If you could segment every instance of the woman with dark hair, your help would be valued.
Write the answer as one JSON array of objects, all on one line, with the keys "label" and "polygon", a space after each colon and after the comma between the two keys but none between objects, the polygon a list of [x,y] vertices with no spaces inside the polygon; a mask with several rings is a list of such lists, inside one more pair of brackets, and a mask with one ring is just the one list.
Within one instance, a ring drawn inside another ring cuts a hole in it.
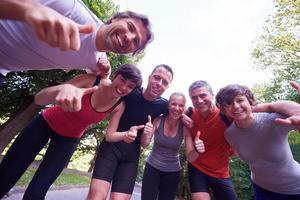
[{"label": "woman with dark hair", "polygon": [[[217,104],[224,113],[235,121],[225,132],[225,137],[228,142],[237,152],[242,160],[249,164],[251,171],[251,179],[256,200],[284,200],[282,199],[296,200],[300,200],[300,166],[298,162],[294,160],[288,141],[288,132],[297,129],[296,124],[299,128],[300,120],[295,117],[288,119],[281,119],[285,117],[275,113],[252,113],[252,107],[257,103],[252,92],[246,87],[235,84],[226,86],[219,91],[216,97]],[[293,111],[300,109],[299,104],[295,103]],[[283,125],[277,122],[286,123]]]},{"label": "woman with dark hair", "polygon": [[101,79],[91,74],[80,75],[69,81],[60,85],[46,88],[40,91],[35,97],[35,102],[40,105],[45,105],[56,102],[56,106],[46,109],[36,117],[32,121],[20,134],[10,148],[4,157],[0,165],[0,199],[11,189],[33,161],[36,156],[47,143],[50,138],[50,142],[45,154],[44,158],[25,192],[23,199],[44,199],[48,190],[51,185],[59,175],[68,162],[76,148],[85,129],[89,126],[99,122],[104,119],[107,115],[125,107],[121,97],[126,96],[137,87],[141,87],[142,79],[140,71],[135,65],[127,64],[119,67],[114,76],[113,80],[105,79]]}]

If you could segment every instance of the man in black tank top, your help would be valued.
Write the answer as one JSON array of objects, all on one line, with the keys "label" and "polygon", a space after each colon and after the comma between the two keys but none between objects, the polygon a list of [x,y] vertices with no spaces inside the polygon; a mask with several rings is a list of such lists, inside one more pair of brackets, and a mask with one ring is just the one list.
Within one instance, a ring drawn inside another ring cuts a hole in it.
[{"label": "man in black tank top", "polygon": [[111,185],[111,195],[115,199],[130,199],[134,186],[137,173],[140,150],[140,146],[143,141],[141,141],[142,131],[144,129],[138,129],[136,138],[133,138],[133,143],[127,143],[123,141],[131,127],[135,126],[144,125],[148,122],[148,114],[153,119],[162,114],[167,114],[167,100],[161,97],[163,93],[169,86],[173,78],[173,70],[167,65],[162,64],[155,67],[148,79],[148,84],[146,88],[138,88],[124,98],[125,105],[125,109],[112,114],[105,140],[101,143],[96,160],[93,176],[88,197],[89,200],[94,199],[105,199]]}]

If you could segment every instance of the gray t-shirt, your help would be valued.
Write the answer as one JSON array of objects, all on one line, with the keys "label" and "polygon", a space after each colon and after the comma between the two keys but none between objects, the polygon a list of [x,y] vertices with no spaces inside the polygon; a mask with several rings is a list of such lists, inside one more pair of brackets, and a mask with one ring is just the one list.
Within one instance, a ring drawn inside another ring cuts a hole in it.
[{"label": "gray t-shirt", "polygon": [[179,125],[176,136],[174,137],[169,137],[164,134],[164,125],[165,119],[166,118],[162,117],[158,128],[155,132],[154,135],[154,144],[151,152],[147,160],[148,163],[153,167],[159,170],[166,172],[173,172],[180,171],[181,167],[179,159],[179,151],[183,138],[183,125],[181,122]]},{"label": "gray t-shirt", "polygon": [[254,183],[261,187],[274,192],[285,194],[300,194],[300,164],[294,160],[288,141],[288,132],[296,128],[293,126],[278,125],[274,120],[277,118],[283,118],[279,115],[274,113],[254,113],[255,120],[252,127],[246,129],[237,127],[234,122],[225,132],[225,137],[229,143],[238,153],[241,159],[245,161],[250,166],[251,172],[251,178]]},{"label": "gray t-shirt", "polygon": [[[0,73],[5,74],[11,71],[17,71],[39,69],[37,70],[58,69],[96,69],[97,63],[100,57],[106,57],[106,54],[97,50],[96,45],[96,31],[90,34],[80,34],[81,46],[80,50],[76,51],[62,51],[58,48],[53,48],[46,43],[39,40],[33,32],[32,28],[25,22],[13,20],[0,20]],[[102,23],[84,4],[81,0],[41,0],[38,2],[55,10],[62,15],[71,19],[77,23],[82,24],[87,24],[92,22],[96,23],[99,28]]]}]

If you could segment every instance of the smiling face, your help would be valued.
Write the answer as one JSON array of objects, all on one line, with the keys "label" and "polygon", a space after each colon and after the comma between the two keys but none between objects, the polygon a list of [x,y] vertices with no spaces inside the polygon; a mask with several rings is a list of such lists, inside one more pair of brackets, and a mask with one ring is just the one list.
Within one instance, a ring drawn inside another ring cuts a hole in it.
[{"label": "smiling face", "polygon": [[134,82],[128,79],[126,79],[121,75],[120,74],[116,76],[112,82],[113,90],[113,94],[117,97],[122,97],[127,95],[135,89],[136,85]]},{"label": "smiling face", "polygon": [[240,122],[244,122],[248,120],[253,118],[253,116],[250,103],[245,95],[239,95],[235,96],[232,103],[224,106],[224,110],[226,115],[234,119],[234,121],[238,123]]},{"label": "smiling face", "polygon": [[134,18],[117,18],[112,20],[112,23],[105,25],[106,28],[104,34],[104,46],[106,50],[111,51],[117,53],[130,53],[134,52],[143,46],[144,46],[147,41],[148,30],[144,27],[142,22],[140,19]]},{"label": "smiling face", "polygon": [[171,72],[164,67],[159,67],[149,76],[148,80],[148,84],[146,89],[144,93],[144,97],[148,99],[148,100],[152,100],[157,98],[161,96],[163,93],[169,86],[171,82],[173,77]]},{"label": "smiling face", "polygon": [[184,95],[174,93],[170,96],[168,106],[169,112],[169,116],[174,119],[180,119],[182,114],[184,113],[185,109],[186,100],[184,96]]},{"label": "smiling face", "polygon": [[204,117],[208,116],[211,111],[212,111],[213,103],[213,95],[207,87],[199,87],[192,89],[189,93],[192,103],[194,107],[199,113],[200,115]]}]

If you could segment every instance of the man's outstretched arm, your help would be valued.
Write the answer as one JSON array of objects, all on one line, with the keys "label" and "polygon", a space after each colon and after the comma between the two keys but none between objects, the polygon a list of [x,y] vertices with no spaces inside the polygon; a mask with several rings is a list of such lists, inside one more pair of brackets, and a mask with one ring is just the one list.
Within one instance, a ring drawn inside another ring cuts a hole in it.
[{"label": "man's outstretched arm", "polygon": [[59,47],[62,51],[71,50],[80,50],[80,42],[79,33],[91,33],[94,29],[94,24],[90,24],[82,25],[76,23],[70,19],[63,16],[54,10],[39,3],[39,2],[32,0],[0,0],[0,19],[7,19],[23,21],[30,25],[38,38],[42,41],[47,43],[53,47]]}]

